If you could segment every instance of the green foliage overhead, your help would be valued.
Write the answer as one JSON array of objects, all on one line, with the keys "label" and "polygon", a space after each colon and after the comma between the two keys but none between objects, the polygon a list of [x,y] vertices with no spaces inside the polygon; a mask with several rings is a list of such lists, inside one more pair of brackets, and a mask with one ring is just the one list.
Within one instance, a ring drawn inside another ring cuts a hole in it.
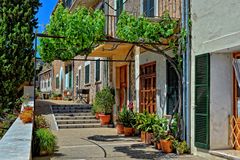
[{"label": "green foliage overhead", "polygon": [[81,7],[77,9],[70,13],[68,9],[63,7],[60,3],[57,8],[53,15],[51,16],[50,23],[46,28],[45,34],[57,36],[61,36],[66,37],[58,39],[50,38],[40,38],[40,54],[42,59],[46,62],[50,62],[56,59],[65,60],[69,60],[73,58],[77,55],[85,55],[90,53],[96,44],[98,44],[100,39],[104,38],[104,27],[105,17],[102,11],[98,10],[94,10]]},{"label": "green foliage overhead", "polygon": [[15,1],[3,0],[0,3],[0,96],[0,114],[7,109],[9,112],[14,107],[18,92],[18,89],[21,84],[26,81],[31,81],[33,77],[33,57],[34,53],[33,46],[34,35],[33,30],[37,23],[37,19],[35,18],[39,5],[40,5],[39,0],[19,0]]},{"label": "green foliage overhead", "polygon": [[136,17],[126,12],[122,12],[121,16],[119,18],[117,26],[117,34],[118,38],[131,42],[157,42],[155,43],[161,42],[161,38],[167,38],[173,35],[174,35],[175,32],[177,28],[177,21],[170,18],[169,14],[166,12],[162,18],[158,21],[152,20],[145,17]]}]

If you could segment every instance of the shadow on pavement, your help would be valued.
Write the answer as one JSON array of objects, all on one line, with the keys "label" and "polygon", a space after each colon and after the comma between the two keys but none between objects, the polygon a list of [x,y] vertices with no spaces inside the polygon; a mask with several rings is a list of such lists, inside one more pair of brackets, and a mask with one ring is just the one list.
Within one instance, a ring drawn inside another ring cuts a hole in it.
[{"label": "shadow on pavement", "polygon": [[126,146],[118,146],[114,147],[114,152],[121,152],[125,154],[126,154],[127,157],[138,159],[161,159],[161,157],[165,159],[168,158],[166,159],[176,158],[177,156],[177,155],[173,153],[169,154],[165,154],[159,150],[151,149],[147,149],[147,145],[143,144],[132,144],[134,145]]},{"label": "shadow on pavement", "polygon": [[119,135],[96,135],[88,137],[89,140],[97,141],[110,142],[115,142],[119,141],[123,142],[138,141],[140,142],[138,137],[126,137]]}]

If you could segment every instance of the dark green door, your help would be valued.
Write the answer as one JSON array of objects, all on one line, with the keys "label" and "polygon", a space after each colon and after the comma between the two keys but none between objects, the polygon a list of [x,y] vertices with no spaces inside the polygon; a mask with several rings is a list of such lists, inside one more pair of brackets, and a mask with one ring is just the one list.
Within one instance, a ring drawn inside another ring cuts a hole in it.
[{"label": "dark green door", "polygon": [[209,110],[210,90],[210,61],[209,54],[206,54],[202,55],[196,56],[195,63],[196,70],[195,71],[195,146],[199,148],[208,149],[209,149]]},{"label": "dark green door", "polygon": [[175,108],[176,103],[178,100],[178,78],[176,73],[174,69],[168,61],[167,62],[167,115],[171,115],[173,113],[173,109]]}]

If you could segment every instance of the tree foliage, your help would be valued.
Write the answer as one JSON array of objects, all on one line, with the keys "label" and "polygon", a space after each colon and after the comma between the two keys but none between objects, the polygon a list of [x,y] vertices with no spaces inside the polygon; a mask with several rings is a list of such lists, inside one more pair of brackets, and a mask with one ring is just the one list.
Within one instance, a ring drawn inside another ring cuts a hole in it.
[{"label": "tree foliage", "polygon": [[175,31],[177,27],[177,21],[174,20],[170,18],[169,14],[166,12],[162,18],[158,21],[154,21],[145,17],[136,17],[130,14],[125,11],[124,10],[119,18],[117,26],[117,34],[118,38],[131,42],[155,42],[161,44],[161,38],[167,38],[173,35],[174,35]]},{"label": "tree foliage", "polygon": [[103,12],[99,10],[94,10],[81,7],[77,9],[70,13],[70,12],[66,7],[65,9],[61,3],[57,8],[53,15],[51,16],[50,23],[46,28],[45,32],[49,35],[62,36],[66,38],[59,38],[55,39],[51,38],[40,38],[40,54],[42,59],[46,62],[50,62],[56,59],[65,60],[69,60],[78,55],[85,55],[90,53],[96,44],[98,44],[100,39],[104,38],[104,26],[105,18]]},{"label": "tree foliage", "polygon": [[37,24],[37,20],[35,16],[40,5],[39,0],[19,0],[15,1],[11,0],[2,0],[0,4],[0,111],[6,108],[13,108],[16,100],[18,91],[18,87],[25,81],[32,80],[33,76],[33,69],[34,69],[32,60],[34,56],[33,45],[34,36],[33,31]]}]

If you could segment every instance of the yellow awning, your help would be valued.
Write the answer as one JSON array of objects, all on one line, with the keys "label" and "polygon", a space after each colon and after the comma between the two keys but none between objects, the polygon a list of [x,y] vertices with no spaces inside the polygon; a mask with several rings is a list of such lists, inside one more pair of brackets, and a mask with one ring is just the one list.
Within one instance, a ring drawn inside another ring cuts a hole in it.
[{"label": "yellow awning", "polygon": [[92,51],[92,53],[90,53],[88,57],[107,57],[111,58],[115,60],[124,60],[133,46],[132,44],[118,44],[110,43],[106,43],[99,46]]}]

